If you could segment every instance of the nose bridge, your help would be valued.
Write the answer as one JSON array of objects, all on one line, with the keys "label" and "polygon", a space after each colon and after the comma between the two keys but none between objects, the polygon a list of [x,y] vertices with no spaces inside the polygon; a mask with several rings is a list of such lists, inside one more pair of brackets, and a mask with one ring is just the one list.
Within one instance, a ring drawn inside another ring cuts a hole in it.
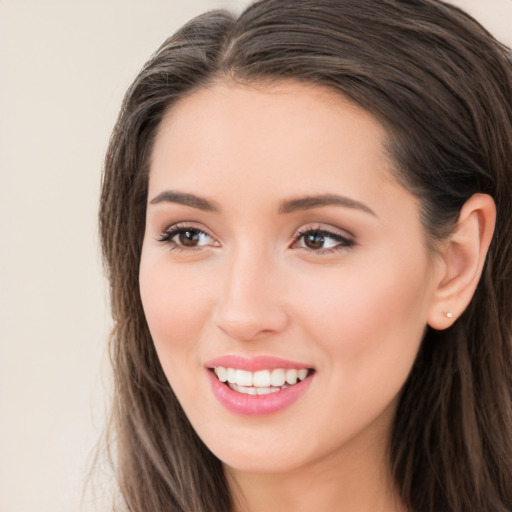
[{"label": "nose bridge", "polygon": [[282,295],[279,291],[280,283],[276,261],[272,254],[262,246],[256,246],[252,243],[246,243],[234,248],[226,263],[223,284],[218,300],[217,311],[217,325],[232,338],[243,341],[258,338],[262,335],[281,331],[287,323],[287,317],[282,301]]}]

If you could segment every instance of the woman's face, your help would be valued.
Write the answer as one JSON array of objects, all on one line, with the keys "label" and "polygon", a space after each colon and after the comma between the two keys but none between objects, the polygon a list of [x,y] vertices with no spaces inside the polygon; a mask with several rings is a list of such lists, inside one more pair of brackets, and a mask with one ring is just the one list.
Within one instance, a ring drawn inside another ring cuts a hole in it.
[{"label": "woman's face", "polygon": [[288,471],[320,462],[334,462],[364,453],[370,458],[384,454],[398,397],[416,356],[434,298],[441,265],[427,251],[416,199],[393,178],[384,149],[384,129],[368,113],[336,94],[314,86],[287,84],[251,87],[219,84],[192,94],[165,116],[155,142],[150,171],[146,230],[140,269],[140,289],[146,317],[163,370],[196,432],[213,453],[233,469],[262,472]]}]

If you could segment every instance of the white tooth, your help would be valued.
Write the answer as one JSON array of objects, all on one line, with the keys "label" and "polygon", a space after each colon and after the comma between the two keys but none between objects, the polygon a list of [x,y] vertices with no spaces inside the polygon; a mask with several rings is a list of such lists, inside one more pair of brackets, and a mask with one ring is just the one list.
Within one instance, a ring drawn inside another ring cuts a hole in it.
[{"label": "white tooth", "polygon": [[227,380],[227,373],[225,368],[223,367],[219,367],[215,368],[215,373],[217,376],[220,382],[226,382]]},{"label": "white tooth", "polygon": [[297,370],[295,369],[288,369],[286,372],[286,382],[291,385],[295,384],[297,382],[298,374]]},{"label": "white tooth", "polygon": [[228,384],[229,387],[233,390],[239,393],[251,395],[256,395],[257,393],[257,388],[240,386],[236,384]]},{"label": "white tooth", "polygon": [[248,387],[236,385],[236,391],[240,393],[252,395],[255,395],[256,393],[256,389],[252,387]]},{"label": "white tooth", "polygon": [[253,374],[253,386],[260,387],[270,387],[271,383],[270,372],[269,370],[261,370],[263,371],[258,371]]},{"label": "white tooth", "polygon": [[301,369],[299,370],[298,371],[298,379],[302,381],[308,374],[308,370],[306,369]]},{"label": "white tooth", "polygon": [[250,387],[253,385],[253,379],[252,372],[243,370],[237,369],[235,373],[236,382],[239,386]]},{"label": "white tooth", "polygon": [[236,382],[236,373],[235,369],[231,368],[227,368],[227,381],[232,384],[235,384]]},{"label": "white tooth", "polygon": [[272,371],[271,376],[271,382],[272,386],[277,387],[283,386],[286,380],[285,370],[281,369],[276,369]]},{"label": "white tooth", "polygon": [[276,388],[267,387],[263,387],[261,388],[255,388],[257,392],[258,395],[262,395],[269,394],[271,393],[280,391],[280,390]]}]

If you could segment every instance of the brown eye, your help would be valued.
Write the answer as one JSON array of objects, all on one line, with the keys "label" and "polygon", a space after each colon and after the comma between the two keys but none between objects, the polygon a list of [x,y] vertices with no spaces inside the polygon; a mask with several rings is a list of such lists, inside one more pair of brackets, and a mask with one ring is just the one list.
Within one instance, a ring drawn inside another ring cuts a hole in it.
[{"label": "brown eye", "polygon": [[201,238],[201,232],[198,230],[187,230],[180,232],[177,236],[180,245],[187,247],[194,247],[200,244]]},{"label": "brown eye", "polygon": [[301,232],[297,239],[297,243],[296,247],[310,250],[320,254],[328,252],[339,251],[347,249],[355,245],[354,241],[339,234],[325,230],[313,229]]},{"label": "brown eye", "polygon": [[303,238],[304,244],[307,248],[315,250],[322,249],[324,245],[325,241],[325,237],[321,233],[317,232],[310,232],[312,233],[305,234]]},{"label": "brown eye", "polygon": [[170,228],[163,233],[157,240],[164,243],[169,244],[172,248],[191,249],[199,248],[203,246],[216,246],[217,244],[213,238],[205,232],[197,228],[185,226],[182,227],[178,225]]}]

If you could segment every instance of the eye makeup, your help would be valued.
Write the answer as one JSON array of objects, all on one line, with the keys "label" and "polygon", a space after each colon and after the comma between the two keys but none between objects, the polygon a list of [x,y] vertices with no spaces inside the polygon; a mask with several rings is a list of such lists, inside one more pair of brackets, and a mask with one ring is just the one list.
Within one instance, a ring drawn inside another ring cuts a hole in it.
[{"label": "eye makeup", "polygon": [[[298,230],[293,237],[290,247],[292,249],[308,251],[318,255],[331,254],[348,250],[357,244],[355,240],[336,231],[328,229],[318,226],[306,226]],[[157,242],[167,245],[172,250],[199,250],[204,247],[219,247],[220,243],[211,235],[205,230],[193,224],[184,222],[171,225],[167,228],[156,238]]]}]

